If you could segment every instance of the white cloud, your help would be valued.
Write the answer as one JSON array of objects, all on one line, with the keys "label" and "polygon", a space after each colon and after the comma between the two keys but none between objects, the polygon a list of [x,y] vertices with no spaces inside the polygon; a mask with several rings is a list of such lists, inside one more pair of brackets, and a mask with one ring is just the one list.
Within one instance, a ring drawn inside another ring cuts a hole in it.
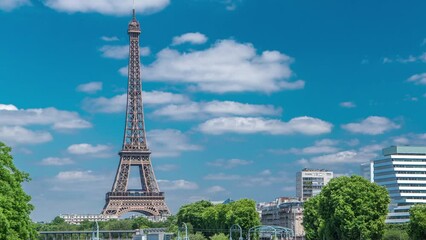
[{"label": "white cloud", "polygon": [[9,109],[10,110],[0,110],[0,125],[12,125],[16,126],[37,125],[52,125],[53,129],[62,130],[77,129],[88,128],[92,127],[91,123],[80,118],[79,114],[76,112],[64,111],[53,108],[27,109],[19,109],[18,111],[16,107],[10,107],[14,105],[9,105]]},{"label": "white cloud", "polygon": [[[111,113],[124,112],[126,108],[127,94],[120,94],[122,95],[117,95],[111,98],[100,97],[98,98],[88,98],[83,101],[83,107],[86,111],[93,112]],[[176,94],[168,92],[154,91],[149,92],[143,92],[143,103],[149,105],[158,105],[174,103],[184,103],[189,101],[187,97],[180,94]]]},{"label": "white cloud", "polygon": [[30,0],[0,0],[0,9],[6,11],[10,11],[14,9],[18,8],[22,6],[28,5],[32,5],[31,4]]},{"label": "white cloud", "polygon": [[230,169],[241,166],[249,165],[253,163],[253,161],[244,160],[240,159],[229,159],[227,160],[220,159],[210,162],[206,163],[210,166],[219,167],[227,169]]},{"label": "white cloud", "polygon": [[348,108],[355,108],[356,106],[356,104],[352,102],[341,102],[340,105],[341,107]]},{"label": "white cloud", "polygon": [[89,155],[93,156],[102,157],[109,156],[109,153],[110,147],[106,145],[102,145],[98,144],[99,145],[93,145],[85,143],[80,143],[82,144],[76,144],[70,145],[67,149],[68,152],[72,154],[79,155]]},{"label": "white cloud", "polygon": [[423,74],[416,74],[407,79],[408,82],[413,82],[417,85],[426,85],[426,73],[421,73]]},{"label": "white cloud", "polygon": [[193,190],[198,189],[198,185],[196,183],[185,180],[158,180],[159,188],[164,191],[183,190]]},{"label": "white cloud", "polygon": [[11,104],[0,104],[0,110],[2,110],[15,111],[19,109],[15,106]]},{"label": "white cloud", "polygon": [[383,59],[383,63],[395,63],[393,62],[400,63],[407,63],[422,62],[426,62],[426,53],[422,53],[421,55],[408,55],[410,56],[403,58],[405,57],[401,57],[389,58],[386,57]]},{"label": "white cloud", "polygon": [[179,166],[172,164],[164,164],[162,165],[156,165],[155,167],[156,171],[162,171],[166,172],[173,171],[179,168],[177,167]]},{"label": "white cloud", "polygon": [[18,126],[0,126],[0,141],[4,142],[8,144],[35,144],[48,142],[52,140],[52,136],[49,132],[41,131],[34,131]]},{"label": "white cloud", "polygon": [[103,36],[102,35],[101,40],[108,42],[119,41],[119,38],[116,36],[110,36],[112,37],[107,36]]},{"label": "white cloud", "polygon": [[[119,59],[127,59],[129,56],[129,45],[116,46],[112,45],[105,45],[98,50],[102,52],[102,56],[106,58]],[[143,56],[148,56],[151,52],[149,47],[141,47],[140,50],[140,55]]]},{"label": "white cloud", "polygon": [[241,176],[237,175],[230,175],[222,173],[219,173],[215,174],[209,174],[204,177],[205,180],[218,180],[222,181],[237,180],[241,178]]},{"label": "white cloud", "polygon": [[65,182],[87,182],[96,181],[100,179],[102,177],[94,175],[92,171],[88,170],[90,171],[63,171],[58,173],[55,178],[56,181]]},{"label": "white cloud", "polygon": [[306,117],[299,117],[291,119],[289,122],[283,122],[279,120],[271,120],[260,118],[225,117],[211,119],[199,125],[199,130],[205,133],[210,134],[219,135],[217,134],[232,133],[248,134],[257,133],[265,133],[275,135],[295,134],[297,133],[309,135],[314,135],[327,133],[331,132],[332,124],[319,119],[305,116]]},{"label": "white cloud", "polygon": [[88,93],[91,94],[96,93],[98,91],[102,90],[102,82],[88,82],[90,83],[82,84],[78,85],[77,87],[77,91],[82,92]]},{"label": "white cloud", "polygon": [[47,157],[49,158],[45,158],[41,161],[41,165],[56,166],[60,166],[73,164],[74,162],[69,158],[65,158],[51,157]]},{"label": "white cloud", "polygon": [[426,133],[419,133],[421,134],[413,133],[410,133],[395,137],[392,138],[393,145],[417,145],[419,146],[426,145]]},{"label": "white cloud", "polygon": [[186,104],[178,105],[174,104],[166,106],[154,111],[154,115],[171,117],[171,118],[179,120],[184,120],[198,118],[202,118],[218,116],[247,116],[270,115],[277,115],[281,114],[282,110],[281,108],[276,108],[271,105],[259,105],[235,102],[231,101],[212,101],[208,102],[191,102]]},{"label": "white cloud", "polygon": [[316,143],[312,146],[311,146],[303,148],[298,148],[284,149],[286,150],[280,149],[274,149],[268,150],[271,152],[277,154],[294,154],[307,155],[316,154],[333,153],[339,151],[339,148],[335,146],[338,144],[338,141],[329,139],[324,139],[322,140],[314,142]]},{"label": "white cloud", "polygon": [[196,151],[201,150],[201,146],[189,143],[188,137],[179,130],[171,129],[158,129],[152,130],[147,132],[147,142],[155,157],[172,157],[179,156],[182,152],[191,151]]},{"label": "white cloud", "polygon": [[289,179],[283,174],[272,174],[272,172],[268,169],[262,171],[255,175],[250,176],[246,176],[240,181],[239,182],[242,186],[249,187],[269,186],[278,183],[282,186],[283,183],[288,183]]},{"label": "white cloud", "polygon": [[378,152],[382,150],[384,146],[380,144],[373,144],[362,147],[357,150],[349,150],[341,151],[336,153],[319,156],[308,159],[302,159],[297,162],[303,165],[310,165],[315,164],[319,166],[323,165],[340,164],[344,164],[361,163],[369,161],[379,156]]},{"label": "white cloud", "polygon": [[218,185],[210,187],[206,190],[206,192],[211,193],[217,193],[226,191],[226,189],[220,186],[216,186]]},{"label": "white cloud", "polygon": [[[192,84],[192,89],[202,91],[219,93],[252,91],[253,92],[264,92],[268,93],[286,89],[299,89],[304,87],[304,81],[300,80],[293,82],[289,82],[292,75],[290,67],[292,60],[290,57],[277,51],[265,51],[258,55],[255,48],[250,44],[244,44],[231,40],[223,40],[218,42],[208,49],[181,53],[176,50],[170,49],[164,49],[158,53],[156,61],[145,67],[144,73],[145,79],[153,81],[161,81]],[[120,72],[124,75],[128,74],[124,67]]]},{"label": "white cloud", "polygon": [[370,116],[358,123],[351,123],[343,125],[342,124],[342,128],[353,133],[357,133],[371,135],[375,135],[382,134],[387,131],[400,128],[400,125],[398,125],[387,118],[385,117],[374,116]]},{"label": "white cloud", "polygon": [[206,42],[208,40],[206,36],[205,35],[198,32],[194,32],[196,33],[187,33],[173,38],[173,45],[179,45],[185,43],[198,44],[202,44]]},{"label": "white cloud", "polygon": [[[49,7],[61,12],[75,13],[76,12],[88,13],[93,12],[109,15],[121,15],[119,16],[127,15],[131,16],[132,1],[103,0],[89,1],[85,0],[44,0],[44,4]],[[165,8],[170,2],[170,0],[145,0],[143,1],[135,1],[135,8],[138,13],[150,13],[159,11]]]}]

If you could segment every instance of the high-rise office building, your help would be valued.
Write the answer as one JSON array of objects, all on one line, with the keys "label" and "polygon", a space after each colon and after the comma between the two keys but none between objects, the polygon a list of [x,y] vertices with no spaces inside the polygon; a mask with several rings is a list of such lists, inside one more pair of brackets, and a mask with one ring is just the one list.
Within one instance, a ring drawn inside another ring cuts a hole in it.
[{"label": "high-rise office building", "polygon": [[308,169],[306,168],[301,171],[297,172],[296,179],[296,191],[297,197],[303,201],[320,193],[322,189],[333,177],[333,172],[328,170],[320,169],[321,170],[313,169]]},{"label": "high-rise office building", "polygon": [[412,205],[416,203],[426,203],[426,147],[400,146],[394,146],[383,149],[383,153],[384,157],[374,161],[374,181],[379,185],[386,187],[391,197],[391,203],[389,206],[389,213],[386,222],[389,223],[403,223],[409,221],[409,210]]},{"label": "high-rise office building", "polygon": [[365,178],[371,182],[374,182],[374,161],[368,161],[370,162],[361,163],[360,166],[361,176]]}]

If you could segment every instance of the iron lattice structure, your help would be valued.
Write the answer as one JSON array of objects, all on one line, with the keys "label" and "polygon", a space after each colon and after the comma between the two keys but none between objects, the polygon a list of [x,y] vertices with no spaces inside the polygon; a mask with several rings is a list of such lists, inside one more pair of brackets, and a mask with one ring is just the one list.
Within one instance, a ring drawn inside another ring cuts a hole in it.
[{"label": "iron lattice structure", "polygon": [[[111,191],[106,194],[106,203],[102,213],[106,215],[113,215],[120,216],[128,212],[139,212],[148,216],[161,217],[171,215],[165,201],[164,192],[160,192],[151,163],[150,155],[151,153],[147,145],[143,111],[142,92],[142,86],[140,72],[140,58],[139,37],[141,32],[140,25],[135,16],[135,10],[133,10],[133,17],[128,27],[128,32],[130,41],[129,48],[128,83],[126,118],[123,144],[122,149],[119,153],[120,161]],[[132,166],[138,167],[142,189],[128,189],[128,185],[130,170]]]}]

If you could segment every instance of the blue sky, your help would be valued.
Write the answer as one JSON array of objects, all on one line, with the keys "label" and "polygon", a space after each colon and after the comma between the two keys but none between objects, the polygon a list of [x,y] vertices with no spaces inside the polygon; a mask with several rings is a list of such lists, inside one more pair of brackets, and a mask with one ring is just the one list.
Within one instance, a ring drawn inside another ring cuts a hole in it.
[{"label": "blue sky", "polygon": [[[295,196],[295,173],[305,167],[331,169],[338,175],[359,173],[359,163],[379,157],[381,148],[392,145],[424,145],[426,141],[426,68],[426,30],[423,26],[425,1],[371,1],[229,0],[136,0],[137,17],[141,24],[142,71],[146,124],[154,169],[161,190],[166,192],[166,201],[174,214],[181,204],[202,199],[252,198],[258,201],[270,201],[277,196]],[[100,213],[104,203],[104,195],[111,187],[119,159],[117,154],[122,144],[125,104],[127,53],[127,25],[131,17],[132,1],[88,0],[0,0],[0,140],[12,146],[16,165],[31,175],[32,181],[24,186],[36,208],[31,216],[37,221],[49,221],[61,213]],[[137,175],[131,174],[133,187]]]}]

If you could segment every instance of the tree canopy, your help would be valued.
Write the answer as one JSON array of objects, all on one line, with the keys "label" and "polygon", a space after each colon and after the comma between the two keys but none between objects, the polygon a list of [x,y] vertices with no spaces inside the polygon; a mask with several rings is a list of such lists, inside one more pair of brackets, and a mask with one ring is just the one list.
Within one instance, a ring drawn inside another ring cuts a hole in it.
[{"label": "tree canopy", "polygon": [[385,221],[388,210],[388,206],[390,199],[386,189],[359,176],[353,176],[349,177],[343,176],[331,180],[322,190],[320,194],[308,200],[304,206],[304,223],[305,231],[309,240],[313,239],[344,240],[359,239],[372,240],[381,239],[383,235],[385,226]]},{"label": "tree canopy", "polygon": [[237,201],[226,204],[222,204],[214,205],[207,201],[200,201],[190,204],[182,206],[177,213],[178,224],[189,223],[195,232],[200,231],[207,237],[220,233],[227,233],[233,224],[239,224],[244,230],[260,224],[260,219],[255,207],[255,201],[247,199],[242,199]]},{"label": "tree canopy", "polygon": [[410,237],[413,239],[426,239],[426,204],[416,204],[410,208],[410,214],[409,231]]},{"label": "tree canopy", "polygon": [[25,193],[21,185],[22,183],[30,180],[28,174],[20,171],[16,167],[13,162],[13,158],[11,154],[11,148],[6,146],[4,143],[0,142],[0,227],[0,239],[11,240],[24,239],[22,240],[32,239],[36,239],[37,233],[29,216],[34,207],[29,202],[32,198]]}]

